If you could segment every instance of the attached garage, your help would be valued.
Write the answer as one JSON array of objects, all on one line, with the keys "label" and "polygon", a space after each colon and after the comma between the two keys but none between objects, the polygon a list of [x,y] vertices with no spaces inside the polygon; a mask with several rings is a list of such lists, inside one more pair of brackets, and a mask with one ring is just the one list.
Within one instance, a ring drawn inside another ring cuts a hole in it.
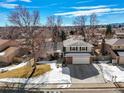
[{"label": "attached garage", "polygon": [[91,58],[90,60],[91,56],[90,58],[91,54],[89,53],[67,53],[65,56],[65,60],[67,64],[90,64],[90,62]]},{"label": "attached garage", "polygon": [[119,57],[118,61],[120,62],[117,63],[122,64],[124,64],[124,51],[117,51],[117,52],[119,56],[118,59]]},{"label": "attached garage", "polygon": [[72,64],[72,57],[65,57],[65,60],[66,64]]},{"label": "attached garage", "polygon": [[73,64],[90,64],[90,57],[86,58],[87,57],[76,57],[78,56],[74,57],[73,58],[72,62],[73,60]]}]

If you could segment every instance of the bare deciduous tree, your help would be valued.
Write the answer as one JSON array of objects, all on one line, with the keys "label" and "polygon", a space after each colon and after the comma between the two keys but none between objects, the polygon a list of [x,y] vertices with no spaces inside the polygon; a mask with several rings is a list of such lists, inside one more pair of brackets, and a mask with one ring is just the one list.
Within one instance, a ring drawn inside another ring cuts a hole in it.
[{"label": "bare deciduous tree", "polygon": [[57,17],[53,16],[49,16],[47,19],[47,25],[50,29],[52,32],[52,38],[54,45],[53,44],[53,49],[56,50],[57,48],[57,42],[60,41],[60,31],[62,23],[62,17],[60,16]]},{"label": "bare deciduous tree", "polygon": [[38,28],[39,30],[38,26],[40,25],[40,16],[39,11],[35,11],[31,12],[26,8],[19,6],[20,7],[16,7],[14,11],[10,12],[10,15],[8,16],[8,20],[14,27],[18,27],[20,30],[21,28],[20,33],[20,34],[24,41],[25,45],[22,46],[21,44],[21,47],[25,47],[29,49],[31,53],[31,58],[35,59],[34,60],[32,65],[32,62],[29,61],[29,62],[32,67],[32,69],[29,73],[28,71],[28,75],[29,75],[27,80],[26,83],[21,85],[21,88],[24,88],[29,79],[30,78],[31,78],[34,73],[36,69],[36,65],[37,57],[36,55],[38,50],[42,47],[39,47],[43,44],[44,40],[43,37],[40,37],[40,39],[38,38],[37,40],[37,35],[38,37],[37,33],[39,33]]},{"label": "bare deciduous tree", "polygon": [[21,30],[21,34],[20,34],[23,38],[25,41],[25,46],[30,49],[31,49],[31,53],[33,58],[34,58],[34,66],[36,65],[35,62],[36,62],[35,51],[35,46],[34,46],[36,34],[37,32],[37,26],[39,26],[40,22],[40,16],[39,11],[28,12],[30,11],[26,8],[19,6],[20,7],[16,7],[16,9],[10,13],[10,15],[8,17],[9,22],[15,26],[19,27]]},{"label": "bare deciduous tree", "polygon": [[55,25],[55,16],[50,16],[48,17],[47,18],[47,24],[46,24],[50,29],[51,31]]},{"label": "bare deciduous tree", "polygon": [[56,20],[56,24],[58,27],[62,27],[61,26],[63,22],[62,17],[60,16],[58,16]]},{"label": "bare deciduous tree", "polygon": [[90,15],[90,27],[95,28],[98,22],[97,19],[97,15],[94,13]]},{"label": "bare deciduous tree", "polygon": [[94,13],[90,15],[90,30],[89,35],[91,36],[89,36],[91,41],[95,44],[96,42],[97,44],[97,39],[95,35],[96,31],[97,31],[96,27],[98,23],[97,17],[98,16]]},{"label": "bare deciduous tree", "polygon": [[[44,33],[44,30],[40,30],[42,31],[39,31],[39,33],[37,33],[35,39],[34,38],[35,43],[34,41],[35,49],[36,57],[39,61],[44,55],[46,53],[45,48],[46,50],[45,46],[46,48],[46,41],[45,43],[46,35],[42,34]],[[39,58],[40,58],[40,59],[39,59]]]},{"label": "bare deciduous tree", "polygon": [[56,23],[58,35],[57,37],[59,42],[61,40],[62,41],[61,35],[62,37],[63,34],[62,30],[64,30],[62,28],[63,20],[61,16],[57,16],[56,21]]},{"label": "bare deciduous tree", "polygon": [[85,36],[85,30],[86,18],[85,16],[79,16],[75,18],[73,24],[74,22],[74,24],[77,28],[77,29],[84,38]]}]

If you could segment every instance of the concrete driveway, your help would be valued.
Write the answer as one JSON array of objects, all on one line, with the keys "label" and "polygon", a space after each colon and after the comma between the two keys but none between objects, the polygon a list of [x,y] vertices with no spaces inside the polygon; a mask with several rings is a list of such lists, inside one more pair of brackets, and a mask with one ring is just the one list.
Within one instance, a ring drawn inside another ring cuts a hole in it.
[{"label": "concrete driveway", "polygon": [[90,64],[88,65],[68,65],[68,66],[70,69],[70,74],[72,82],[73,83],[105,83],[102,73],[98,65],[96,64]]}]

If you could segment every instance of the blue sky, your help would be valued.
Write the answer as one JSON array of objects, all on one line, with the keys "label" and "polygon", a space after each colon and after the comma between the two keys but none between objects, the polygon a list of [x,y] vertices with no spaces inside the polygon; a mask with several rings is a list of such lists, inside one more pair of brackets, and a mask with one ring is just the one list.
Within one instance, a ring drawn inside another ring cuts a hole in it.
[{"label": "blue sky", "polygon": [[30,10],[39,10],[40,12],[41,18],[41,22],[44,26],[46,24],[46,20],[47,16],[55,15],[56,16],[62,16],[63,20],[63,25],[72,25],[74,17],[83,15],[88,17],[90,15],[93,13],[96,13],[98,17],[99,24],[119,23],[124,23],[124,0],[0,0],[0,26],[10,25],[7,20],[7,15],[11,12],[9,11],[13,11],[15,6],[21,5],[26,7]]}]

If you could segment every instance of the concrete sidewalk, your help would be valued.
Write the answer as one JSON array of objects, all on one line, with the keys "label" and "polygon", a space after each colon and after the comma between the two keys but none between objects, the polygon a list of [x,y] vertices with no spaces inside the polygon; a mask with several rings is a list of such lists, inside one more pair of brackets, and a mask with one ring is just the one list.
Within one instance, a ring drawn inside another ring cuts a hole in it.
[{"label": "concrete sidewalk", "polygon": [[[45,85],[47,84],[43,85],[37,85],[37,86],[36,88],[33,84],[31,85],[26,85],[26,89],[34,88],[35,90],[35,88],[42,89],[100,89],[98,88],[102,89],[103,87],[103,89],[110,88],[116,88],[116,86],[112,83],[83,83],[81,84],[77,83],[73,83],[75,84],[70,84],[72,85],[68,84],[69,85],[71,86],[66,88],[57,87],[64,84],[49,84]],[[2,83],[1,85],[0,83],[0,88],[19,88],[20,84],[11,84],[7,83],[9,84],[5,83],[7,84]],[[67,85],[66,83],[65,85]],[[123,84],[124,86],[124,83]]]}]

